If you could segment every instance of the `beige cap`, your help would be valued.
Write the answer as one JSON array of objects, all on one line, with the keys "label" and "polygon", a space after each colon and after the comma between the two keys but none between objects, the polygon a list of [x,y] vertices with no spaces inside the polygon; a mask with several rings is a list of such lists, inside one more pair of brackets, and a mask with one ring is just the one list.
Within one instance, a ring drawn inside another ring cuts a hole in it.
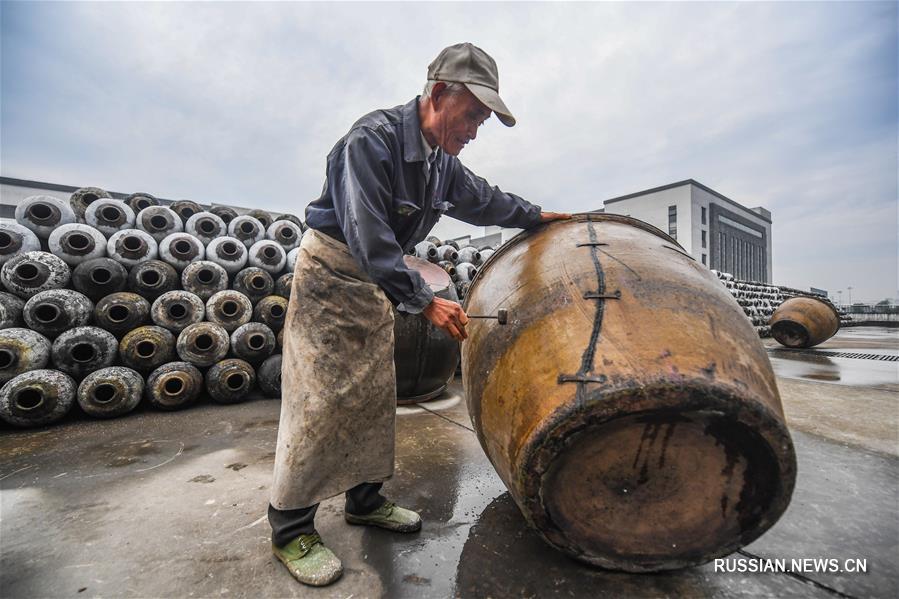
[{"label": "beige cap", "polygon": [[465,42],[444,48],[428,68],[428,81],[456,82],[464,84],[475,97],[494,112],[503,124],[510,127],[515,125],[516,120],[499,95],[499,81],[496,63],[486,52],[470,43]]}]

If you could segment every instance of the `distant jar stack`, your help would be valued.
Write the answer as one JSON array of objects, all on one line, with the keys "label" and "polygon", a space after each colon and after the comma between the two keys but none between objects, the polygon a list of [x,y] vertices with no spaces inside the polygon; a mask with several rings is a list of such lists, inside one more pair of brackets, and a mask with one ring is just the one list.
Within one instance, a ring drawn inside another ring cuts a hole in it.
[{"label": "distant jar stack", "polygon": [[443,241],[432,236],[416,245],[410,250],[409,254],[418,258],[438,265],[448,274],[456,290],[456,294],[459,300],[464,300],[469,287],[477,274],[481,266],[495,251],[494,246],[486,245],[476,247],[469,244],[460,246],[455,240],[449,239]]},{"label": "distant jar stack", "polygon": [[777,286],[759,282],[747,281],[735,279],[731,274],[712,270],[727,290],[734,296],[760,337],[774,337],[772,328],[774,312],[783,304],[792,298],[805,298],[809,300],[816,300],[817,303],[803,304],[807,306],[817,306],[814,311],[825,310],[824,319],[830,321],[830,312],[836,316],[836,327],[830,335],[835,334],[841,325],[851,322],[849,315],[840,312],[834,304],[825,296],[784,286]]}]

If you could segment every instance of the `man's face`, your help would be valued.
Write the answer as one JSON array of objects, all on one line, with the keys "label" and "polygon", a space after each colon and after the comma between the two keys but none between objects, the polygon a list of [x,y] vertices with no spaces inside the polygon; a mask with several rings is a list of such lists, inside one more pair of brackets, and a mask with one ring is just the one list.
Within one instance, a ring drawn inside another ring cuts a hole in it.
[{"label": "man's face", "polygon": [[488,119],[492,111],[485,106],[469,91],[465,89],[461,93],[449,95],[444,93],[437,98],[435,110],[436,121],[435,134],[437,138],[437,144],[446,152],[451,155],[456,156],[460,153],[466,144],[476,138],[478,128]]}]

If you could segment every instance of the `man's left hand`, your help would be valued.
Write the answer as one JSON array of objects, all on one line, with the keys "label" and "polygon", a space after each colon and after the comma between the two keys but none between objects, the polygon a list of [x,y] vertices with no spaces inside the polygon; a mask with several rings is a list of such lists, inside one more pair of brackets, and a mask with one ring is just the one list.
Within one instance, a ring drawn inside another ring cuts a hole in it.
[{"label": "man's left hand", "polygon": [[541,222],[544,223],[553,221],[558,220],[568,220],[572,218],[572,215],[568,213],[544,212],[541,212]]}]

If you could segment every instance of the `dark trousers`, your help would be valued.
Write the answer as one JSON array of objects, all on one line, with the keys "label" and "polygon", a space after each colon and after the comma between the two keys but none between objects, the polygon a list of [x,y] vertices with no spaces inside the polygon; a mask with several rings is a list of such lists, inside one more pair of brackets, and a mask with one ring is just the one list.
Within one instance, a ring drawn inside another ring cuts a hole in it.
[{"label": "dark trousers", "polygon": [[[319,505],[319,503],[309,507],[290,510],[278,510],[269,504],[268,511],[268,517],[272,530],[272,543],[281,548],[303,534],[311,534],[315,532],[314,517]],[[383,483],[362,483],[346,492],[345,510],[354,515],[364,515],[370,513],[383,505],[387,499],[379,493]]]}]

